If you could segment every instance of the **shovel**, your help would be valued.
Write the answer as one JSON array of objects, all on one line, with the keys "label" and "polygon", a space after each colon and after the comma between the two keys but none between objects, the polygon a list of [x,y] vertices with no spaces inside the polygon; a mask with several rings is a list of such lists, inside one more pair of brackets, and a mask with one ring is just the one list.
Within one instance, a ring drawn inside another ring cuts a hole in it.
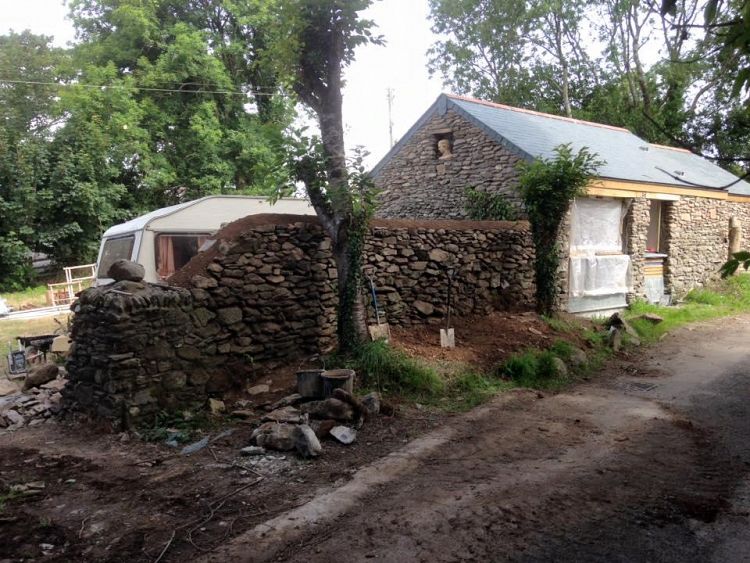
[{"label": "shovel", "polygon": [[451,293],[453,277],[453,271],[449,270],[447,273],[448,280],[447,297],[447,307],[446,328],[440,330],[440,335],[441,347],[446,348],[455,348],[455,338],[454,329],[450,326],[451,322]]},{"label": "shovel", "polygon": [[389,324],[381,322],[380,312],[374,283],[372,278],[368,276],[374,308],[375,310],[377,324],[368,326],[370,336],[372,341],[381,340],[388,342],[390,338],[390,333]]}]

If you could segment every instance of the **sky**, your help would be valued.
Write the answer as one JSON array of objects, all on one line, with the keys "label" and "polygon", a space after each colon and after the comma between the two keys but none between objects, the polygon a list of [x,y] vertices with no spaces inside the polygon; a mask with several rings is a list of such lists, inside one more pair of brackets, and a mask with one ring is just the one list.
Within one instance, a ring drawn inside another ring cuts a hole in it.
[{"label": "sky", "polygon": [[[443,90],[440,78],[430,78],[427,71],[427,51],[435,39],[430,29],[427,0],[381,0],[363,14],[378,25],[378,31],[386,40],[386,46],[366,45],[357,50],[355,63],[345,72],[344,109],[345,131],[347,148],[362,145],[370,154],[365,163],[369,167],[374,166],[389,150],[387,89],[392,87],[394,96],[392,110],[394,140],[398,140],[431,104]],[[18,32],[28,29],[35,33],[53,36],[56,45],[65,46],[74,39],[74,31],[67,17],[67,10],[62,0],[0,0],[0,34],[12,29]]]}]

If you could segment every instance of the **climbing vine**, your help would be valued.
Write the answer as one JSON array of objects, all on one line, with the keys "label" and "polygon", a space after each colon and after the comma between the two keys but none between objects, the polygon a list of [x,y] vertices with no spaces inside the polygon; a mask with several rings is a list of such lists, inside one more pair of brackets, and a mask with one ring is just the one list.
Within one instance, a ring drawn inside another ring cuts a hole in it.
[{"label": "climbing vine", "polygon": [[469,218],[473,220],[494,220],[498,221],[507,220],[511,221],[518,219],[518,210],[513,206],[505,195],[488,192],[479,190],[474,187],[467,187],[464,193],[466,201],[464,208]]},{"label": "climbing vine", "polygon": [[519,188],[531,226],[536,255],[535,272],[537,308],[540,313],[548,314],[553,311],[556,298],[560,264],[560,250],[558,240],[561,224],[575,197],[582,195],[599,167],[605,163],[585,147],[574,154],[570,144],[559,145],[555,150],[556,157],[552,159],[539,158],[531,162],[522,162]]}]

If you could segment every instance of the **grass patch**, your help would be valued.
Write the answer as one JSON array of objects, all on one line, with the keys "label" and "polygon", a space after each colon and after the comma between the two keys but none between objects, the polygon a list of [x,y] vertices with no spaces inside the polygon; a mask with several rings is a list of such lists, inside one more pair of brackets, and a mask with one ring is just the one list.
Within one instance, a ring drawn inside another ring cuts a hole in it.
[{"label": "grass patch", "polygon": [[515,387],[514,383],[494,376],[485,374],[469,369],[462,369],[448,379],[447,390],[440,406],[450,411],[464,411],[475,407],[485,402],[498,393]]},{"label": "grass patch", "polygon": [[20,291],[0,294],[0,296],[5,300],[7,305],[13,309],[18,310],[42,307],[47,306],[47,285],[39,285]]},{"label": "grass patch", "polygon": [[438,395],[445,391],[446,383],[434,368],[408,355],[403,351],[390,347],[383,339],[363,344],[357,351],[353,358],[347,362],[347,367],[354,370],[363,377],[365,385],[376,387],[386,393],[409,395],[426,398]]},{"label": "grass patch", "polygon": [[543,315],[542,319],[554,331],[566,334],[572,334],[580,332],[583,328],[581,324],[572,319],[553,316],[549,316]]},{"label": "grass patch", "polygon": [[[750,275],[739,275],[729,279],[718,282],[710,287],[692,290],[685,298],[684,303],[677,306],[666,307],[639,301],[632,304],[626,314],[628,320],[644,342],[656,342],[665,334],[675,329],[690,323],[714,319],[744,312],[750,311]],[[656,314],[664,320],[657,324],[639,317],[648,313]]]},{"label": "grass patch", "polygon": [[67,327],[68,314],[61,315],[35,319],[15,320],[0,319],[0,361],[0,373],[7,373],[7,363],[4,359],[9,351],[9,345],[16,349],[17,345],[16,336],[30,336],[46,334],[52,334],[61,332],[61,327]]}]

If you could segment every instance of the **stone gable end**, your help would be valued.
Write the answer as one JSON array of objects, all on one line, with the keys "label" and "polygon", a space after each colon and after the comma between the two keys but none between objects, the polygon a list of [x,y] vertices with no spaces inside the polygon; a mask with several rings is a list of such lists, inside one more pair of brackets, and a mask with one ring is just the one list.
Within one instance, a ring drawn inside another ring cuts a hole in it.
[{"label": "stone gable end", "polygon": [[[506,195],[510,201],[520,207],[520,198],[516,189],[518,174],[517,166],[522,159],[490,137],[451,108],[443,116],[436,114],[419,130],[406,143],[379,172],[375,179],[376,186],[382,190],[377,215],[384,218],[466,219],[464,190],[469,187]],[[437,142],[445,138],[450,139],[452,158],[440,159]]]}]

